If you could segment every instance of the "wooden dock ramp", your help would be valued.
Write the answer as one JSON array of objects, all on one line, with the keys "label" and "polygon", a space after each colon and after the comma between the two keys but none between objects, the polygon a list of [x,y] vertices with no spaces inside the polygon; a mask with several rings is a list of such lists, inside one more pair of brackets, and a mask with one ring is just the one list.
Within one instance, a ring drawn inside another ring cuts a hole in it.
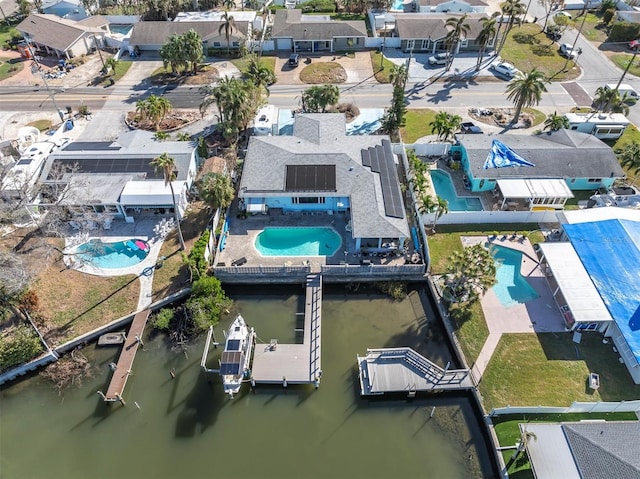
[{"label": "wooden dock ramp", "polygon": [[135,356],[139,346],[142,342],[142,338],[143,332],[150,314],[150,310],[146,309],[137,313],[134,317],[119,357],[108,388],[106,394],[101,394],[105,402],[112,402],[119,401],[125,405],[122,395],[127,382],[128,378],[132,373],[132,367]]},{"label": "wooden dock ramp", "polygon": [[437,392],[451,390],[463,390],[472,389],[474,385],[467,369],[460,369],[452,370],[447,367],[443,369],[412,349],[413,348],[399,348],[368,349],[365,357],[357,357],[360,378],[361,394],[364,396],[403,392],[414,398],[416,392]]},{"label": "wooden dock ramp", "polygon": [[291,384],[314,384],[318,386],[322,375],[321,364],[321,332],[322,278],[321,274],[312,274],[307,276],[303,336],[303,344],[282,344],[274,341],[267,344],[257,343],[254,352],[252,371],[252,383]]}]

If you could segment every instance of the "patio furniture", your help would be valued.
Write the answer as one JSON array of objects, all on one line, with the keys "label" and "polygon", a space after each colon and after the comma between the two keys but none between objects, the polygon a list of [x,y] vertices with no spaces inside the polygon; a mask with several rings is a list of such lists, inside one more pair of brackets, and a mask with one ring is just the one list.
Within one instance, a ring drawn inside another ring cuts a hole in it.
[{"label": "patio furniture", "polygon": [[231,263],[233,267],[234,266],[241,266],[247,263],[247,261],[246,257],[242,257],[240,258],[235,260]]}]

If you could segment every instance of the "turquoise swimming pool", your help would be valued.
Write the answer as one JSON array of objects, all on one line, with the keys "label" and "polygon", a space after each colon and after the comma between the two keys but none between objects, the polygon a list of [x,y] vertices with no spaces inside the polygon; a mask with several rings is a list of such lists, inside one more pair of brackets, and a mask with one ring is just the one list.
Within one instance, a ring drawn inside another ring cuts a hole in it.
[{"label": "turquoise swimming pool", "polygon": [[255,247],[262,256],[330,256],[334,254],[342,244],[342,240],[339,234],[331,228],[327,227],[285,227],[281,228],[273,227],[268,227],[258,234],[255,241]]},{"label": "turquoise swimming pool", "polygon": [[107,243],[98,240],[92,240],[79,246],[76,251],[76,257],[81,261],[92,265],[99,268],[109,269],[124,268],[136,265],[145,259],[149,253],[149,245],[146,241],[139,239],[133,239],[119,242]]},{"label": "turquoise swimming pool", "polygon": [[506,308],[512,307],[518,304],[522,304],[538,298],[538,294],[521,273],[520,269],[522,260],[522,253],[519,251],[493,244],[489,247],[496,264],[496,278],[497,282],[492,288],[502,305]]},{"label": "turquoise swimming pool", "polygon": [[431,178],[437,195],[444,199],[448,202],[448,211],[483,211],[482,204],[479,198],[475,197],[458,197],[451,178],[446,172],[439,170],[430,170]]}]

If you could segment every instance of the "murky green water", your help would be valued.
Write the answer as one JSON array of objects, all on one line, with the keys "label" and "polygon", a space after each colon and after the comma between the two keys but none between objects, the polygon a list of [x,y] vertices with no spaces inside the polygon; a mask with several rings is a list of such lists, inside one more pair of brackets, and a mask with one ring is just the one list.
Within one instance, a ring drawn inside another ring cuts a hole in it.
[{"label": "murky green water", "polygon": [[[322,366],[324,372],[320,388],[291,386],[287,388],[259,386],[253,394],[248,387],[232,401],[223,395],[219,377],[206,378],[199,370],[202,341],[189,349],[188,357],[169,352],[161,334],[146,338],[144,351],[139,352],[124,395],[128,406],[105,405],[95,392],[106,389],[109,362],[115,358],[116,350],[88,348],[84,351],[99,367],[94,378],[60,396],[46,382],[38,378],[27,379],[0,392],[0,476],[4,478],[279,478],[448,478],[491,477],[492,471],[485,443],[469,399],[462,397],[427,397],[409,401],[399,398],[370,401],[360,398],[355,358],[369,347],[411,346],[442,365],[451,357],[439,328],[424,316],[425,299],[415,292],[403,302],[393,302],[377,296],[337,294],[325,291],[323,310]],[[237,296],[237,307],[262,340],[294,341],[297,311],[301,311],[303,299],[297,295],[262,294]],[[220,349],[211,354],[208,365],[215,366]],[[230,318],[217,328],[220,340]],[[175,380],[168,373],[173,367],[177,371]]]}]

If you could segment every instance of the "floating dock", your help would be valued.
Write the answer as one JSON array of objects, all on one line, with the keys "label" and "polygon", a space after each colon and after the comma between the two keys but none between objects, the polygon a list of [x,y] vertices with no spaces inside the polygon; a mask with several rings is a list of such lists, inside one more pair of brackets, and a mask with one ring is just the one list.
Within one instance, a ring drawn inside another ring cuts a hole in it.
[{"label": "floating dock", "polygon": [[367,356],[357,358],[362,396],[381,395],[387,393],[395,393],[402,392],[407,393],[409,397],[414,397],[417,392],[434,392],[472,389],[474,385],[467,369],[449,370],[448,365],[443,369],[410,348],[385,348],[383,349],[367,349]]},{"label": "floating dock", "polygon": [[303,344],[281,344],[274,340],[267,344],[259,343],[255,345],[252,370],[252,384],[282,384],[285,388],[287,384],[314,384],[318,387],[322,375],[321,364],[321,317],[322,295],[322,276],[318,274],[307,275],[303,336]]},{"label": "floating dock", "polygon": [[124,405],[126,405],[122,396],[128,378],[132,373],[132,367],[138,347],[142,342],[142,335],[151,311],[147,309],[137,313],[134,317],[116,365],[108,388],[106,394],[99,392],[105,402],[112,402],[119,401]]}]

